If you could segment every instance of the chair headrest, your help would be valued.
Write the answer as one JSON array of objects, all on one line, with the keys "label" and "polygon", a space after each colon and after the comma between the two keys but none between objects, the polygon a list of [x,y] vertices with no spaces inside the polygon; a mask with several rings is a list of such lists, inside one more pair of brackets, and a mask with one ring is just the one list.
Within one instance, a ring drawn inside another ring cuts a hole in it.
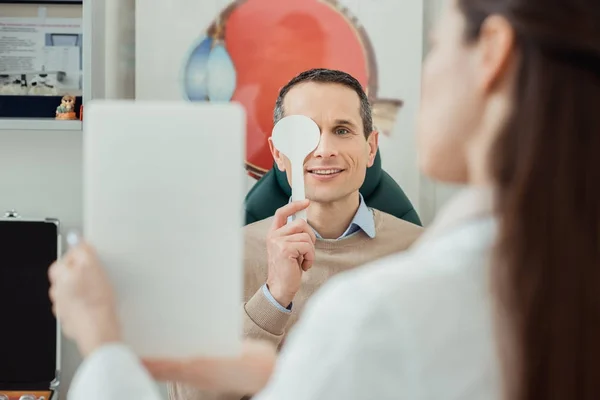
[{"label": "chair headrest", "polygon": [[[365,180],[360,189],[360,193],[365,197],[369,197],[375,190],[379,184],[382,176],[381,159],[380,153],[378,149],[372,166],[367,169]],[[291,197],[291,188],[287,179],[287,176],[285,172],[280,171],[275,163],[273,169],[275,173],[275,177],[278,184],[287,197]]]}]

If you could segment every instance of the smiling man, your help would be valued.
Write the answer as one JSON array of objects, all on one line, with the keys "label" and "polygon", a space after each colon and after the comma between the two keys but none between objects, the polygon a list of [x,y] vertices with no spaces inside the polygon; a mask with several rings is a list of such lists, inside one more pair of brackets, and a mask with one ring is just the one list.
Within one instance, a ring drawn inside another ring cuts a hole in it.
[{"label": "smiling man", "polygon": [[[336,274],[408,248],[420,235],[422,228],[380,211],[368,208],[359,192],[365,178],[367,168],[373,164],[378,146],[378,134],[373,128],[370,104],[360,84],[356,79],[344,72],[324,69],[314,69],[299,74],[280,90],[274,113],[275,124],[286,115],[304,115],[314,120],[321,130],[320,144],[305,160],[304,170],[307,201],[290,203],[278,210],[276,216],[245,226],[245,276],[244,333],[246,337],[267,340],[281,347],[286,334],[296,321],[307,300],[327,279]],[[180,383],[169,384],[170,400],[239,399],[239,396],[210,394]],[[291,179],[290,161],[275,149],[270,141],[272,153],[278,168]],[[301,219],[291,222],[291,215],[307,207],[308,222]]]}]

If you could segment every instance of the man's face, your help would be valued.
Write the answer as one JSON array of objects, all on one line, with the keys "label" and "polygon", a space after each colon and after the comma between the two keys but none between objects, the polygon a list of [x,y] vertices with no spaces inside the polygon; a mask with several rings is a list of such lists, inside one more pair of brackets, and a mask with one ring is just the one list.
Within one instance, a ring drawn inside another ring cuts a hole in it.
[{"label": "man's face", "polygon": [[[286,94],[283,104],[285,115],[304,115],[315,121],[320,128],[321,136],[318,147],[305,159],[304,168],[306,197],[313,202],[330,203],[343,199],[357,192],[364,182],[367,167],[372,166],[377,150],[377,132],[372,132],[366,139],[360,112],[360,99],[354,90],[340,84],[305,82],[295,86]],[[290,160],[274,148],[271,139],[270,144],[274,158],[279,169],[286,172],[289,181],[291,182],[291,171]]]}]

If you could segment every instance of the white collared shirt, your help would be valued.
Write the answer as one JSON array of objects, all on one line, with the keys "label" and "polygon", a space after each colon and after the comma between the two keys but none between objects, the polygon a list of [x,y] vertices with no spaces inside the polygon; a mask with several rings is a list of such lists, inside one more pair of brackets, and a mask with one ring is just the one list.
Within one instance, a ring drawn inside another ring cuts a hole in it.
[{"label": "white collared shirt", "polygon": [[270,383],[254,400],[378,399],[427,399],[500,400],[499,371],[494,338],[489,276],[489,254],[496,235],[496,221],[491,215],[490,192],[474,190],[463,193],[440,216],[437,221],[409,251],[382,259],[364,267],[334,277],[309,300],[303,315],[289,335]]},{"label": "white collared shirt", "polygon": [[[380,260],[365,268],[360,268],[334,277],[310,300],[302,317],[289,336],[269,385],[254,400],[377,399],[499,399],[499,369],[495,349],[488,274],[488,258],[496,233],[496,224],[492,216],[487,192],[469,191],[458,198],[441,216],[438,221],[409,251]],[[112,345],[100,349],[84,362],[73,383],[70,400],[96,400],[112,398],[155,400],[159,398],[158,391],[135,357],[123,346]]]},{"label": "white collared shirt", "polygon": [[[375,222],[373,212],[367,205],[362,194],[359,193],[359,206],[351,222],[348,227],[341,236],[336,239],[323,239],[321,235],[313,227],[313,230],[317,238],[323,240],[341,240],[361,230],[371,238],[374,238],[376,234],[375,227]],[[293,221],[293,217],[291,215],[287,220],[289,224]],[[290,196],[289,203],[293,200]]]}]

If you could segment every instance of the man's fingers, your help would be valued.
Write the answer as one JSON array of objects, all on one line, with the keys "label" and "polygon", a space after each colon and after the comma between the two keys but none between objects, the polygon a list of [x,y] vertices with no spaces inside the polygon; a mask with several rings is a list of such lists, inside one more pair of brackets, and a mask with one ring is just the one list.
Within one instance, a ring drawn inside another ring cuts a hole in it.
[{"label": "man's fingers", "polygon": [[296,258],[299,264],[305,271],[312,266],[315,256],[315,252],[314,245],[306,233],[300,233],[285,237],[286,243],[285,253],[287,257]]},{"label": "man's fingers", "polygon": [[291,243],[301,242],[306,243],[313,245],[312,238],[308,233],[303,232],[301,233],[297,233],[286,236],[280,239],[286,242]]},{"label": "man's fingers", "polygon": [[305,209],[309,206],[309,200],[305,200],[299,201],[292,202],[278,209],[275,213],[271,229],[272,232],[286,225],[288,218],[298,212]]},{"label": "man's fingers", "polygon": [[304,259],[301,265],[302,270],[305,272],[309,270],[312,266],[313,262],[312,260]]},{"label": "man's fingers", "polygon": [[315,258],[315,250],[313,246],[311,246],[311,248],[304,254],[303,255],[303,259],[301,265],[301,269],[302,267],[303,271],[308,271],[312,266],[314,262]]},{"label": "man's fingers", "polygon": [[277,236],[287,236],[299,233],[305,233],[309,235],[313,245],[316,241],[316,236],[313,229],[309,226],[307,222],[301,219],[297,219],[291,223],[284,226],[277,230],[275,234]]},{"label": "man's fingers", "polygon": [[294,252],[294,258],[304,257],[302,258],[311,260],[314,259],[314,247],[312,243],[302,242],[294,242],[292,246],[294,246],[289,250]]}]

